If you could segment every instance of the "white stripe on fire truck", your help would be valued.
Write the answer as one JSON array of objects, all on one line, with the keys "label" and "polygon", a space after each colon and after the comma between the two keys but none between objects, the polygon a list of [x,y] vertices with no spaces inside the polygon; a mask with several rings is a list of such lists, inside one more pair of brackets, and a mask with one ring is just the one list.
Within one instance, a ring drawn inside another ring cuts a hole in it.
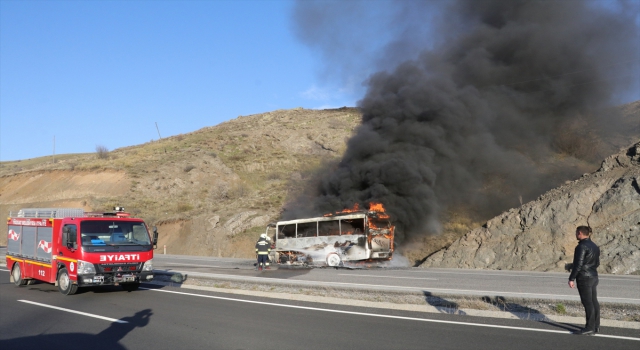
[{"label": "white stripe on fire truck", "polygon": [[129,323],[126,321],[110,318],[103,316],[92,314],[74,310],[59,307],[40,303],[35,302],[26,300],[17,300],[20,302],[31,304],[58,310],[82,315],[95,318],[106,320],[111,322],[120,323]]}]

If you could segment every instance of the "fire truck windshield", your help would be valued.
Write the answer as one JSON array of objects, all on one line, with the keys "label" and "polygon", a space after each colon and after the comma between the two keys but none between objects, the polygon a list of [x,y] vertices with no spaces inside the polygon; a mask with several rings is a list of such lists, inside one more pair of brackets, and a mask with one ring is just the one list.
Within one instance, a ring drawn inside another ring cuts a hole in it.
[{"label": "fire truck windshield", "polygon": [[82,246],[90,251],[99,251],[114,250],[109,248],[115,248],[129,246],[147,246],[151,245],[149,234],[145,225],[143,222],[112,220],[86,220],[81,222],[80,226],[80,230]]}]

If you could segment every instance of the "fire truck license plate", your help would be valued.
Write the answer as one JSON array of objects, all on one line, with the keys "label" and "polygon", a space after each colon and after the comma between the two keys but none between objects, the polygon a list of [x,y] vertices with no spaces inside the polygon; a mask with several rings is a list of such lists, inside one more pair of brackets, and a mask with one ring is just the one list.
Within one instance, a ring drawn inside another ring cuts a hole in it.
[{"label": "fire truck license plate", "polygon": [[124,275],[126,276],[122,276],[122,281],[125,282],[134,282],[135,280],[135,276],[129,275]]}]

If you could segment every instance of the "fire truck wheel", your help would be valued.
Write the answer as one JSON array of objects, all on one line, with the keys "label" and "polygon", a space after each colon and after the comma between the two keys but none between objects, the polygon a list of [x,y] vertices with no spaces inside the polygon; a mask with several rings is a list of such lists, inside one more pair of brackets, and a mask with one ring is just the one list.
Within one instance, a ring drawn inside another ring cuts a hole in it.
[{"label": "fire truck wheel", "polygon": [[130,292],[134,291],[138,289],[140,285],[140,283],[124,283],[126,284],[121,284],[122,287],[125,291]]},{"label": "fire truck wheel", "polygon": [[22,277],[20,266],[18,263],[15,263],[13,268],[12,271],[12,275],[14,283],[17,286],[23,286],[27,284],[27,280],[24,280]]},{"label": "fire truck wheel", "polygon": [[332,253],[328,254],[326,259],[327,265],[332,267],[336,267],[340,266],[341,262],[341,259],[337,253]]},{"label": "fire truck wheel", "polygon": [[65,295],[72,295],[76,293],[78,286],[75,284],[73,284],[69,277],[67,270],[64,268],[62,269],[61,269],[58,275],[58,288],[61,293]]}]

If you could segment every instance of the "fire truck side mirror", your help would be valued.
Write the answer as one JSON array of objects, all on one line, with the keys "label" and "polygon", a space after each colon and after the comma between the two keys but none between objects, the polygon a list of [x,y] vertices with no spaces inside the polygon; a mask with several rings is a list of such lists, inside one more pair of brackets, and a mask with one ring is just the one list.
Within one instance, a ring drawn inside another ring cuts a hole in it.
[{"label": "fire truck side mirror", "polygon": [[157,248],[158,234],[157,228],[155,225],[153,228],[153,242],[154,248]]}]

